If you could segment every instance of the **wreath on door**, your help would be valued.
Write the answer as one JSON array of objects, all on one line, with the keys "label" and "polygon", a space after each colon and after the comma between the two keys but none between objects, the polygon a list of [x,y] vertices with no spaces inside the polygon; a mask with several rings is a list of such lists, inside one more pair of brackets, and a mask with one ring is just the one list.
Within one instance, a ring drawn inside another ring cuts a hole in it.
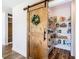
[{"label": "wreath on door", "polygon": [[37,15],[33,15],[32,19],[32,23],[35,25],[38,25],[40,22],[40,17]]}]

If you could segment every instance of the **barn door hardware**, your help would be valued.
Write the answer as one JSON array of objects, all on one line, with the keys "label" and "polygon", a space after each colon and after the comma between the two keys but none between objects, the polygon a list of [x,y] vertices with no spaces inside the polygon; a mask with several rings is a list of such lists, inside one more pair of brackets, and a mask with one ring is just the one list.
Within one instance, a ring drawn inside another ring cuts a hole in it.
[{"label": "barn door hardware", "polygon": [[46,31],[44,29],[44,40],[46,40]]},{"label": "barn door hardware", "polygon": [[[45,3],[45,8],[46,6],[46,2],[51,0],[45,0],[34,4],[24,8],[22,9],[25,10],[29,8],[33,7],[40,4]],[[43,7],[42,6],[42,8],[43,8]]]}]

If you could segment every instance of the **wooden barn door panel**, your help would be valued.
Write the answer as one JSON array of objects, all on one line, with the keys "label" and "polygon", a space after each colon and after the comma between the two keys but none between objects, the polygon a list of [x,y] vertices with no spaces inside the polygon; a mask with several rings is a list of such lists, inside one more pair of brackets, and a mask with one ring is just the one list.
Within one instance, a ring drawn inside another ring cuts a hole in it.
[{"label": "wooden barn door panel", "polygon": [[[48,59],[48,52],[47,47],[47,43],[46,32],[45,34],[47,26],[48,15],[47,12],[48,14],[47,7],[47,3],[45,8],[45,3],[43,3],[38,5],[37,5],[33,7],[29,8],[28,17],[29,15],[29,24],[30,22],[29,27],[29,37],[30,35],[29,40],[29,53],[30,57],[29,55],[30,59]],[[32,22],[32,19],[34,15],[38,15],[40,18],[40,23],[38,25],[34,25]],[[44,37],[45,37],[45,38],[44,39]]]}]

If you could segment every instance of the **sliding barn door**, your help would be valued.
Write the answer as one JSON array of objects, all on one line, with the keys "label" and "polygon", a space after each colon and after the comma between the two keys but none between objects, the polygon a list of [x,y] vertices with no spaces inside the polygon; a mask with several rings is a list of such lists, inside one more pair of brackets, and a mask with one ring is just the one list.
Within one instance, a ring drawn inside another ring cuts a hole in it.
[{"label": "sliding barn door", "polygon": [[47,25],[48,15],[47,6],[47,2],[45,3],[45,2],[31,7],[28,9],[28,16],[29,26],[28,24],[29,28],[29,40],[28,38],[29,44],[28,42],[29,46],[28,44],[29,48],[28,47],[29,50],[29,59],[48,59],[48,55],[47,46],[47,35],[46,37],[47,29]]}]

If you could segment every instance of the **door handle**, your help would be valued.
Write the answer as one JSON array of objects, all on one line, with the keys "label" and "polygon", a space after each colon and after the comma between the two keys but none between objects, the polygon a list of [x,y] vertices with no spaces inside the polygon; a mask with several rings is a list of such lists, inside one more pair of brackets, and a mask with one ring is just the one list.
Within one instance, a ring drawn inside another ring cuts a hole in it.
[{"label": "door handle", "polygon": [[46,31],[44,29],[44,40],[46,40]]}]

